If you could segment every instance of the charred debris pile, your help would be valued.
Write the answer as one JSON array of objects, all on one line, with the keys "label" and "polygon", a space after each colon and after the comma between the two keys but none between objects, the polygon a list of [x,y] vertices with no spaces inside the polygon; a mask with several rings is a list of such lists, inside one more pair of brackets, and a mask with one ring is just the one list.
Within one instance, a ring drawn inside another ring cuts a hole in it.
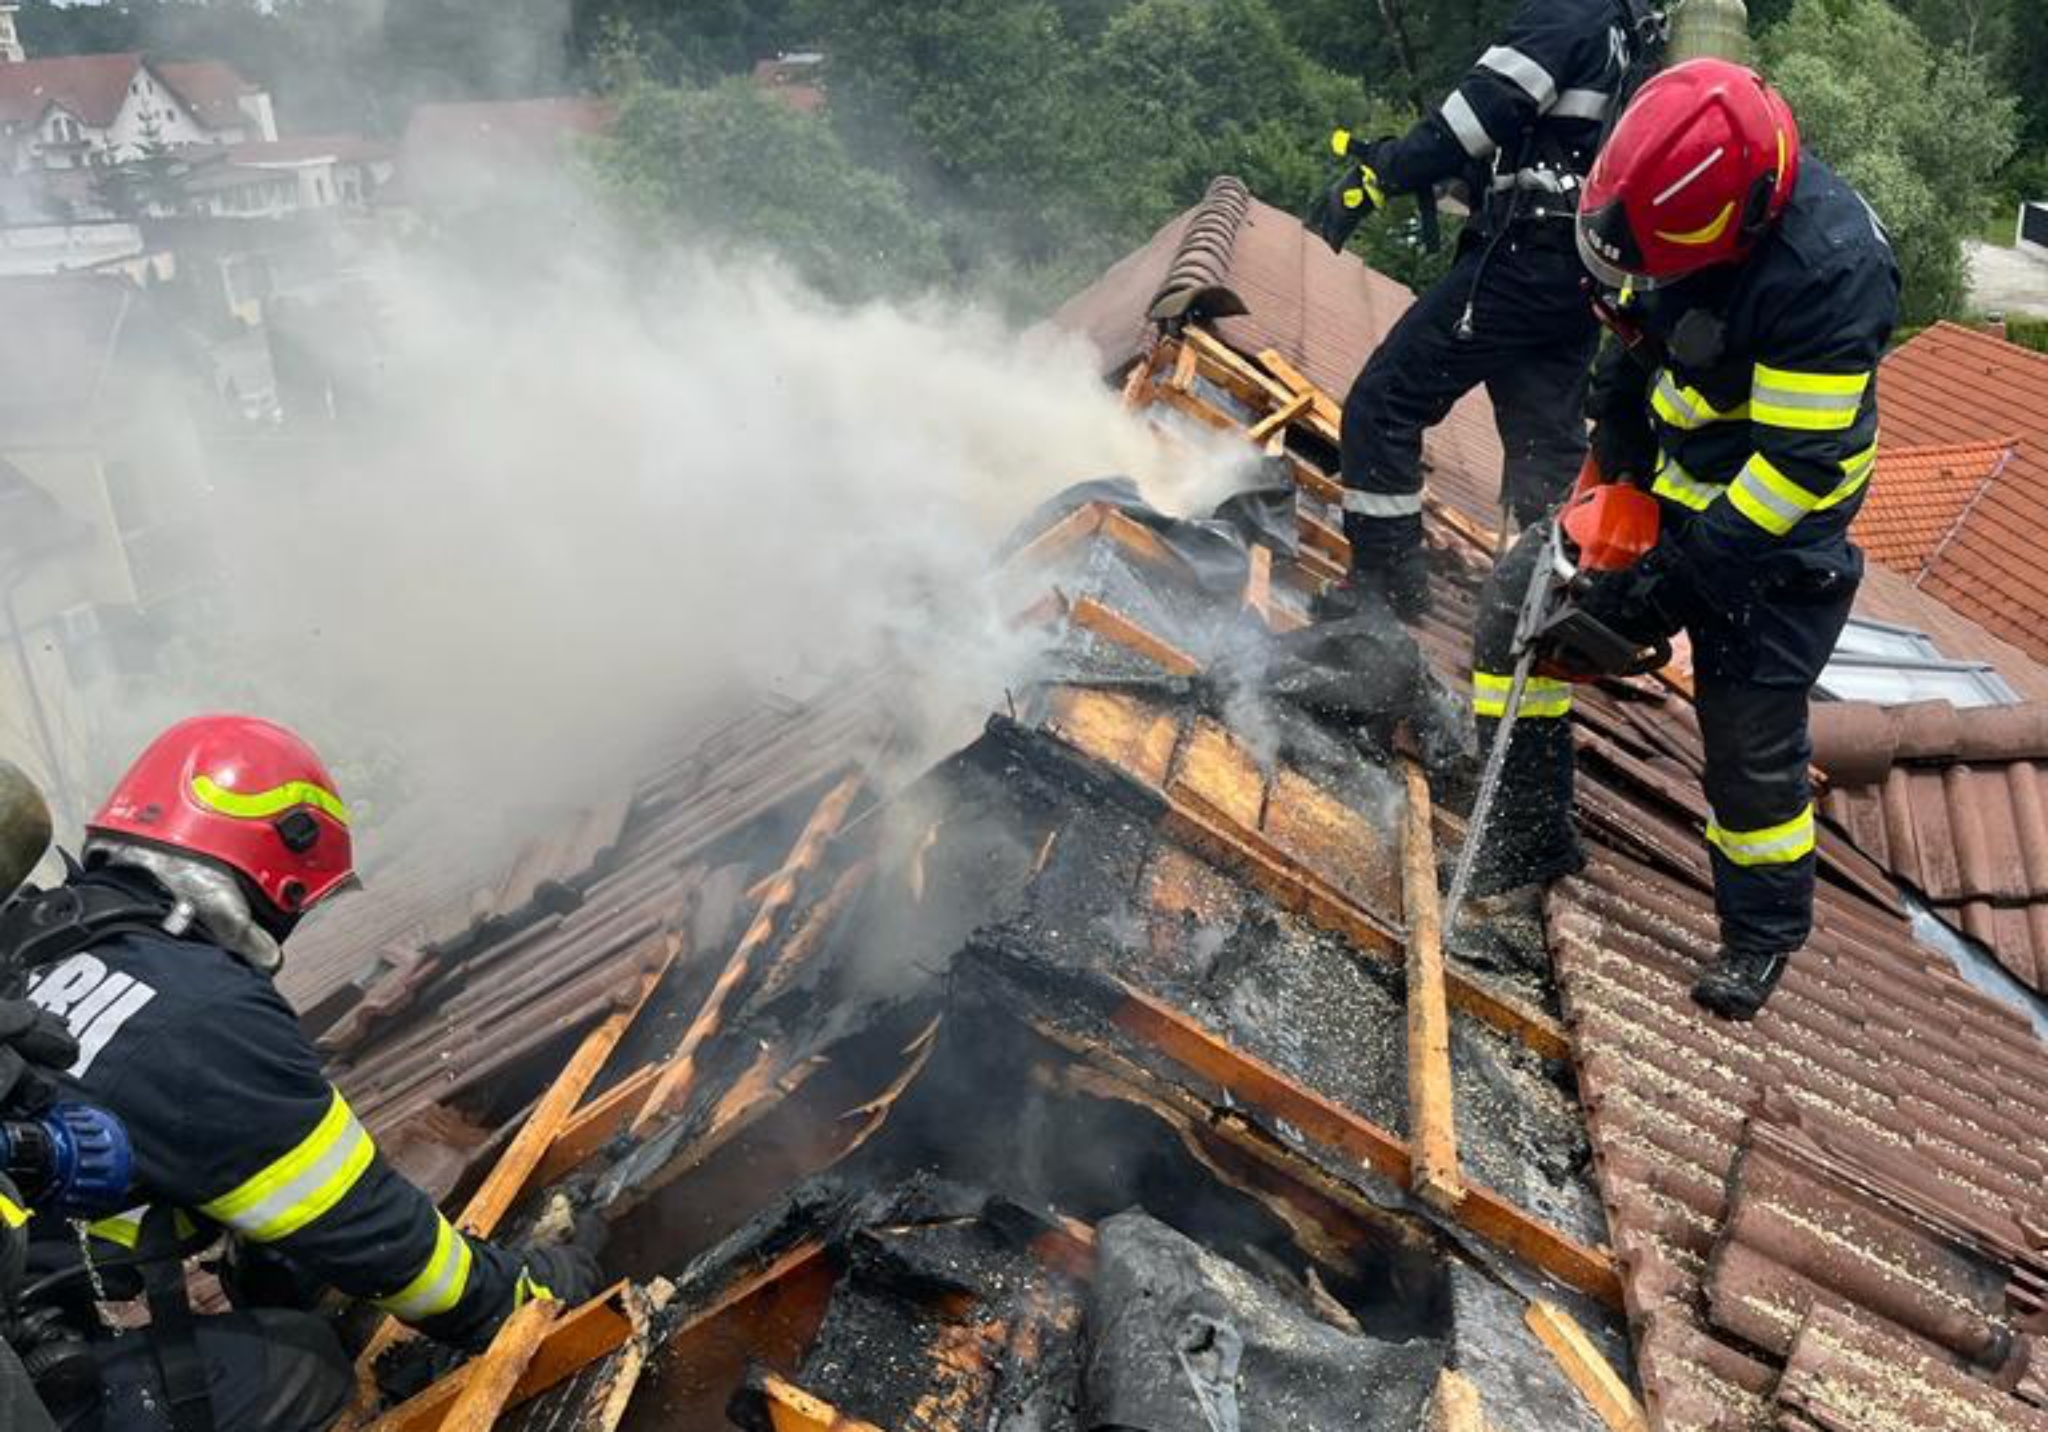
[{"label": "charred debris pile", "polygon": [[[1259,485],[1200,522],[1163,519],[1119,481],[1083,485],[1035,516],[998,563],[1018,620],[1046,628],[1045,666],[970,742],[911,771],[890,712],[901,674],[850,679],[805,704],[742,713],[702,736],[675,766],[526,857],[501,888],[420,914],[432,936],[367,952],[320,1004],[345,1089],[401,1160],[452,1197],[467,1227],[522,1232],[579,1208],[603,1218],[619,1288],[589,1308],[522,1315],[480,1359],[446,1368],[386,1331],[366,1354],[357,1426],[590,1428],[880,1428],[883,1432],[1450,1428],[1592,1432],[1634,1412],[1619,1294],[1563,1028],[1540,980],[1447,959],[1436,926],[1437,836],[1457,823],[1433,804],[1465,770],[1458,708],[1406,633],[1370,620],[1307,628],[1309,602],[1344,558],[1326,480],[1273,430]],[[1232,374],[1213,360],[1208,403],[1229,404]]]}]

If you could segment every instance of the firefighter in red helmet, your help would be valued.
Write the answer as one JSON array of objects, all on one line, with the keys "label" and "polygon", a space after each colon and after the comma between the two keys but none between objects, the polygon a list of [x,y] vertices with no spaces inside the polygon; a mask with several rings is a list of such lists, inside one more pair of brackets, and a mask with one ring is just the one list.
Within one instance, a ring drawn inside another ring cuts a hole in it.
[{"label": "firefighter in red helmet", "polygon": [[[1691,634],[1721,950],[1692,993],[1701,1006],[1727,1019],[1752,1019],[1811,932],[1815,874],[1815,808],[1809,782],[1808,701],[1848,617],[1864,566],[1848,534],[1874,471],[1878,430],[1877,366],[1896,321],[1900,277],[1886,234],[1866,201],[1802,145],[1785,100],[1754,71],[1718,60],[1679,65],[1647,84],[1625,113],[1588,178],[1576,221],[1580,256],[1604,292],[1600,306],[1612,332],[1596,365],[1589,400],[1594,453],[1608,477],[1638,483],[1661,499],[1664,523],[1659,547],[1635,570],[1604,579],[1587,601],[1611,626],[1648,644],[1682,630]],[[1552,879],[1579,863],[1571,827],[1570,687],[1558,684],[1529,705],[1513,741],[1483,890]],[[1515,620],[1504,585],[1477,631],[1474,672],[1482,739],[1491,741]]]},{"label": "firefighter in red helmet", "polygon": [[[329,1423],[351,1393],[350,1365],[329,1326],[277,1293],[327,1286],[376,1304],[439,1342],[476,1346],[519,1304],[539,1295],[577,1302],[596,1291],[595,1261],[576,1248],[503,1248],[455,1231],[429,1197],[393,1171],[333,1084],[271,977],[300,918],[354,882],[350,812],[320,757],[289,729],[255,718],[216,714],[170,728],[143,753],[89,824],[81,861],[61,888],[18,898],[0,917],[0,949],[30,966],[30,999],[65,1021],[79,1048],[65,1083],[125,1122],[136,1153],[135,1212],[92,1225],[99,1266],[87,1269],[71,1229],[55,1228],[32,1246],[56,1272],[44,1278],[49,1314],[91,1348],[92,1384],[66,1381],[59,1423],[128,1432],[294,1432]],[[185,1300],[183,1259],[225,1236],[238,1245],[241,1299],[232,1313],[198,1318]],[[108,1336],[99,1325],[95,1280],[149,1298],[148,1335]]]}]

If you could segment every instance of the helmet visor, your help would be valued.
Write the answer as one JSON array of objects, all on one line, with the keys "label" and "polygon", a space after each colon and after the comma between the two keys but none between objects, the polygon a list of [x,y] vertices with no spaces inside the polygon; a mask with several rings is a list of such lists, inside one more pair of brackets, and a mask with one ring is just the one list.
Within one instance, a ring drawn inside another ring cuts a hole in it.
[{"label": "helmet visor", "polygon": [[1660,287],[1662,281],[1624,267],[1614,259],[1603,254],[1594,233],[1594,226],[1599,217],[1581,212],[1574,226],[1578,252],[1583,265],[1602,287],[1618,292],[1632,291],[1637,292],[1650,291]]}]

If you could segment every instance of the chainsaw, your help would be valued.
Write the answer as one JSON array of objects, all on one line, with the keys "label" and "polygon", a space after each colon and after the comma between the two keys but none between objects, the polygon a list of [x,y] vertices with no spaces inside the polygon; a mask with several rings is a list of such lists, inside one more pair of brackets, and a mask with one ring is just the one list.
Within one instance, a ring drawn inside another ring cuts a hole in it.
[{"label": "chainsaw", "polygon": [[1465,843],[1457,862],[1441,928],[1454,931],[1483,842],[1532,674],[1580,683],[1645,674],[1669,664],[1672,653],[1668,639],[1647,646],[1618,632],[1584,609],[1579,601],[1593,579],[1631,570],[1657,545],[1661,524],[1658,500],[1632,485],[1607,481],[1589,456],[1570,497],[1550,520],[1539,555],[1521,601],[1512,648],[1514,666],[1510,689],[1478,790]]}]

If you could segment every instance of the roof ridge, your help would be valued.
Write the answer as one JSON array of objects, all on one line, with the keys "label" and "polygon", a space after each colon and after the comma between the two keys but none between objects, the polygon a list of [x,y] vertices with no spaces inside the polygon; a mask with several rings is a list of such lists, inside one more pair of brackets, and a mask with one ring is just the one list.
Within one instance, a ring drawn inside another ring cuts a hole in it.
[{"label": "roof ridge", "polygon": [[1930,551],[1920,570],[1912,579],[1916,588],[1927,580],[1968,525],[1992,490],[2010,468],[2019,446],[2017,440],[2007,446],[1988,474],[1984,475],[1964,501],[1948,528]]},{"label": "roof ridge", "polygon": [[1227,283],[1238,235],[1249,214],[1253,195],[1241,179],[1226,175],[1212,179],[1202,201],[1189,214],[1188,223],[1147,314],[1157,322],[1173,322],[1201,316],[1214,318],[1246,314],[1249,309]]}]

